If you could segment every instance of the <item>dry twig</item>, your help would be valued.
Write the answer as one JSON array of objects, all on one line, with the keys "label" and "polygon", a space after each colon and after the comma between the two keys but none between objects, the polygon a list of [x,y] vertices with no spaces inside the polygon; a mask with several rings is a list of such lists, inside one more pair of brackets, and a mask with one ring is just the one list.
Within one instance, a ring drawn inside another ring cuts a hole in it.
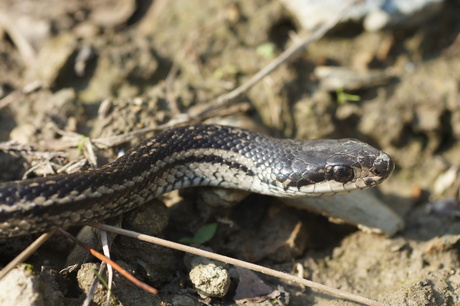
[{"label": "dry twig", "polygon": [[158,294],[158,290],[137,279],[131,274],[116,263],[102,254],[93,249],[88,247],[73,236],[64,230],[60,228],[60,232],[86,250],[94,256],[100,260],[112,266],[113,268],[130,281],[142,289],[150,293],[154,294]]},{"label": "dry twig", "polygon": [[52,236],[53,236],[57,229],[55,229],[43,234],[39,237],[23,251],[17,256],[0,271],[0,280],[5,276],[14,268],[19,264],[23,262],[28,259],[31,255],[33,253],[45,242]]},{"label": "dry twig", "polygon": [[264,267],[259,265],[253,264],[240,260],[210,252],[159,238],[107,225],[99,223],[89,223],[89,225],[99,229],[138,239],[144,241],[196,255],[219,261],[248,269],[296,283],[300,285],[306,286],[328,294],[367,305],[378,306],[382,306],[383,304],[373,300],[353,294],[308,280],[283,272]]}]

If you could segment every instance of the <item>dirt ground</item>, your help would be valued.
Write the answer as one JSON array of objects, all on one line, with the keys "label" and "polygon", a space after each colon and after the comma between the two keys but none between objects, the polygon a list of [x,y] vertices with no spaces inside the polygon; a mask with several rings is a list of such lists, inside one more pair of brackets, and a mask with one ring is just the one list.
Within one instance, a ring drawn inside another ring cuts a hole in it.
[{"label": "dirt ground", "polygon": [[[234,104],[203,113],[191,122],[212,118],[260,129],[274,136],[294,138],[357,138],[384,150],[395,159],[395,173],[373,193],[404,219],[405,228],[390,237],[363,232],[352,226],[330,222],[326,217],[285,206],[279,200],[252,194],[230,209],[204,203],[213,202],[214,192],[189,190],[171,194],[113,223],[177,241],[195,234],[204,224],[218,223],[217,232],[205,247],[219,253],[262,264],[391,305],[460,305],[460,221],[459,192],[460,142],[460,2],[447,0],[439,16],[413,29],[391,29],[374,33],[364,32],[358,24],[343,24],[264,79]],[[102,165],[153,133],[142,133],[166,126],[198,109],[207,102],[241,85],[288,47],[297,36],[306,34],[278,1],[253,0],[197,1],[112,1],[5,0],[0,3],[0,179],[6,181],[48,174],[59,171],[73,171]],[[189,269],[194,259],[177,252],[118,236],[112,247],[112,257],[139,278],[161,290],[157,297],[142,291],[117,275],[114,282],[113,305],[232,305],[237,300],[244,280],[233,267],[228,267],[232,282],[226,297],[200,297],[189,280]],[[81,305],[94,275],[89,268],[97,267],[98,261],[83,253],[69,255],[74,245],[57,234],[27,261],[32,265],[22,268],[36,283],[35,295],[22,303],[38,305]],[[350,302],[260,274],[256,279],[279,293],[267,300],[252,303],[267,305],[344,305]],[[29,236],[0,242],[0,265],[4,265],[34,239]],[[340,81],[356,81],[341,85],[344,92],[332,89],[317,68],[347,68],[347,76]],[[92,302],[105,304],[105,288],[100,286]],[[299,223],[301,229],[293,243],[287,246],[285,235],[291,238]],[[343,93],[359,96],[360,101],[342,101]],[[78,264],[77,269],[60,271],[72,264]],[[125,133],[127,138],[110,138]],[[0,304],[12,304],[0,297]]]}]

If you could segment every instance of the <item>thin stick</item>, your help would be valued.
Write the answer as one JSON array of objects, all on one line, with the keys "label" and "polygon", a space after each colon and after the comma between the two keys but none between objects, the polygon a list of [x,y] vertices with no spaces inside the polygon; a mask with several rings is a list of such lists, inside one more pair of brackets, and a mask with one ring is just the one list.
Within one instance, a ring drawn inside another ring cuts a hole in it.
[{"label": "thin stick", "polygon": [[28,258],[30,257],[33,252],[34,252],[45,242],[57,231],[57,229],[53,229],[53,230],[43,234],[39,237],[23,251],[17,256],[0,271],[0,280],[9,273],[12,269],[16,267],[16,265],[23,262]]},{"label": "thin stick", "polygon": [[367,305],[378,306],[383,306],[383,304],[373,300],[353,294],[308,280],[283,272],[264,267],[259,265],[253,264],[225,256],[206,251],[200,249],[169,241],[159,238],[103,224],[99,223],[89,223],[88,225],[95,227],[99,229],[112,232],[141,240],[181,251],[205,257],[252,270],[276,277],[299,284],[310,287],[319,291],[330,294],[335,296]]},{"label": "thin stick", "polygon": [[107,257],[93,249],[88,247],[73,236],[64,230],[60,228],[60,232],[86,250],[95,257],[111,266],[122,275],[130,281],[142,289],[150,293],[154,294],[158,294],[158,290],[141,281],[137,279],[131,274],[120,266],[115,262],[107,258]]},{"label": "thin stick", "polygon": [[[106,231],[100,231],[100,236],[103,252],[105,256],[109,259],[111,259],[110,252],[110,245],[107,233]],[[110,302],[110,297],[112,293],[113,275],[114,277],[113,270],[113,269],[111,265],[107,265],[108,281],[107,279],[108,286],[108,290],[107,294],[106,305],[108,306]]]}]

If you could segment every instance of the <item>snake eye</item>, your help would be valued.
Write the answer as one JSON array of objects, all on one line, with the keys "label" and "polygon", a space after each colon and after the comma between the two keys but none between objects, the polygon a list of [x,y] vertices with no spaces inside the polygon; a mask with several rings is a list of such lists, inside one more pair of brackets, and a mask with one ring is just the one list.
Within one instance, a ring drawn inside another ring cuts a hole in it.
[{"label": "snake eye", "polygon": [[344,183],[350,181],[352,178],[353,180],[354,173],[353,169],[351,167],[343,166],[334,166],[332,169],[332,174],[333,178],[335,181]]}]

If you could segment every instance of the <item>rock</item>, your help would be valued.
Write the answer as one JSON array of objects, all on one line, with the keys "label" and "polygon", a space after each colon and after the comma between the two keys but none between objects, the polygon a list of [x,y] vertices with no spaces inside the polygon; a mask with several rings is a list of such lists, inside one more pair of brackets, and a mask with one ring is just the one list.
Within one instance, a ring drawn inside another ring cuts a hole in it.
[{"label": "rock", "polygon": [[[130,281],[122,276],[117,272],[115,272],[112,286],[111,305],[119,304],[127,306],[142,305],[163,305],[164,302],[161,297],[152,294],[139,288]],[[95,278],[97,278],[95,273],[98,269],[99,265],[91,263],[83,264],[77,274],[77,277],[80,288],[87,294],[88,294]],[[98,281],[97,287],[91,300],[97,305],[106,305],[107,293],[107,288]],[[118,264],[131,273],[133,273],[133,269],[127,264],[118,260]],[[104,272],[102,277],[106,277]]]},{"label": "rock", "polygon": [[162,233],[164,229],[167,225],[169,221],[169,212],[164,203],[157,199],[155,199],[141,206],[132,211],[126,213],[123,219],[123,228],[142,233],[147,235],[158,236]]},{"label": "rock", "polygon": [[298,208],[311,210],[329,217],[343,220],[348,223],[357,225],[361,229],[369,232],[373,232],[391,236],[404,228],[405,224],[403,219],[394,212],[375,196],[371,190],[360,191],[362,192],[339,195],[332,197],[305,198],[295,199],[281,199],[284,203]]},{"label": "rock", "polygon": [[[362,23],[366,31],[378,31],[390,27],[399,29],[403,27],[414,27],[421,24],[430,18],[434,17],[440,10],[444,1],[440,0],[424,0],[418,1],[396,0],[385,1],[383,0],[367,0],[359,3],[351,7],[341,23],[352,21]],[[308,30],[313,30],[328,21],[343,8],[344,1],[338,0],[326,0],[322,1],[314,0],[280,0],[297,19],[302,27]]]},{"label": "rock", "polygon": [[[311,238],[309,226],[299,211],[285,206],[273,201],[271,205],[267,205],[267,199],[259,198],[260,206],[255,198],[251,198],[250,201],[241,204],[237,211],[234,212],[232,218],[237,223],[239,228],[237,234],[235,233],[229,237],[225,247],[238,258],[252,262],[256,262],[266,258],[270,259],[277,262],[291,261],[303,254],[306,249],[314,243]],[[257,212],[263,209],[267,211],[255,218]]]},{"label": "rock", "polygon": [[33,305],[35,306],[44,305],[44,302],[38,290],[38,278],[23,266],[12,271],[0,281],[1,290],[0,299],[0,305]]},{"label": "rock", "polygon": [[221,297],[225,296],[231,284],[230,275],[228,271],[222,267],[218,266],[213,263],[210,263],[206,265],[197,265],[190,271],[189,276],[191,281],[197,290],[198,294],[204,298],[207,297]]},{"label": "rock", "polygon": [[119,236],[114,245],[113,254],[114,258],[122,258],[128,264],[136,269],[137,273],[148,279],[149,283],[158,286],[171,280],[174,276],[177,269],[177,262],[171,249],[170,249],[153,244],[141,241],[139,241],[129,237]]},{"label": "rock", "polygon": [[237,304],[252,305],[289,305],[289,294],[280,286],[276,289],[274,289],[269,286],[254,272],[250,270],[238,267],[234,267],[237,271],[239,280],[234,299]]},{"label": "rock", "polygon": [[31,305],[35,306],[50,305],[57,305],[61,304],[59,300],[63,295],[53,290],[48,282],[42,280],[41,276],[34,273],[32,271],[28,265],[21,265],[9,272],[4,278],[0,280],[0,305]]}]

